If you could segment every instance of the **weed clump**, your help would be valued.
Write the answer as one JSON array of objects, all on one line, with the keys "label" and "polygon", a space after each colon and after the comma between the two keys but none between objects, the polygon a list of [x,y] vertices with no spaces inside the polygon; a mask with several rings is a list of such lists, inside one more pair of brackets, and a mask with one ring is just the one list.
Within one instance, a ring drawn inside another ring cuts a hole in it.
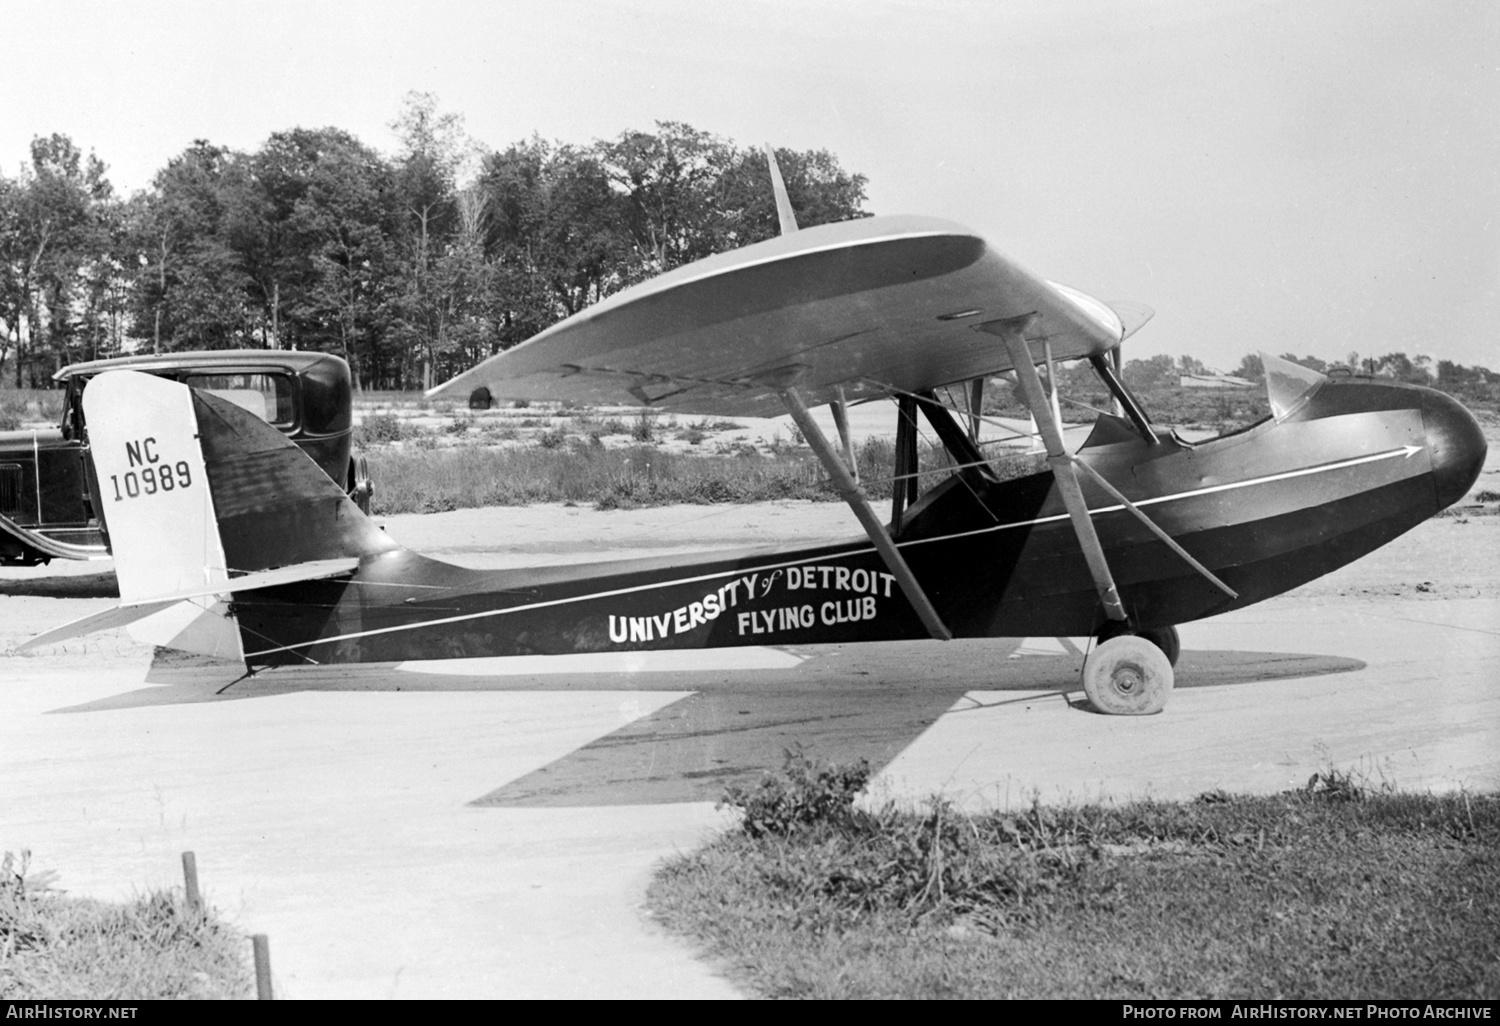
[{"label": "weed clump", "polygon": [[353,440],[354,447],[393,443],[401,440],[404,436],[400,418],[392,414],[377,414],[368,414],[355,428]]},{"label": "weed clump", "polygon": [[[30,873],[30,852],[23,850],[18,858],[7,850],[0,858],[0,968],[11,953],[36,947],[47,939],[46,922],[37,914],[35,897],[50,890],[56,875],[53,871]],[[4,986],[0,983],[0,996],[4,996]]]},{"label": "weed clump", "polygon": [[1314,772],[1301,790],[1301,794],[1311,799],[1335,802],[1358,802],[1366,800],[1370,795],[1371,789],[1367,783],[1354,773],[1334,767]]},{"label": "weed clump", "polygon": [[867,759],[848,766],[840,766],[808,758],[800,747],[786,750],[782,774],[767,773],[753,789],[746,789],[732,785],[727,788],[718,806],[736,809],[743,813],[742,829],[751,839],[769,835],[786,838],[796,829],[824,825],[838,829],[853,826],[857,813],[853,803],[866,786],[871,772]]},{"label": "weed clump", "polygon": [[636,442],[644,444],[649,443],[656,439],[659,414],[656,410],[642,409],[637,416],[631,427],[631,436]]},{"label": "weed clump", "polygon": [[796,894],[810,903],[799,914],[827,929],[842,929],[868,916],[893,914],[912,924],[923,920],[950,921],[958,915],[991,925],[1029,916],[1036,897],[1065,884],[1081,886],[1076,873],[1068,872],[1090,859],[1088,818],[1075,816],[1069,823],[1039,805],[1023,816],[965,817],[944,800],[935,800],[925,812],[902,811],[889,803],[869,811],[855,805],[872,772],[866,760],[844,766],[811,759],[800,748],[788,750],[780,774],[768,774],[753,788],[728,787],[719,806],[740,810],[743,842],[776,852],[759,877],[770,895]]},{"label": "weed clump", "polygon": [[543,432],[536,436],[537,443],[542,449],[553,450],[562,448],[567,440],[567,431],[560,426]]}]

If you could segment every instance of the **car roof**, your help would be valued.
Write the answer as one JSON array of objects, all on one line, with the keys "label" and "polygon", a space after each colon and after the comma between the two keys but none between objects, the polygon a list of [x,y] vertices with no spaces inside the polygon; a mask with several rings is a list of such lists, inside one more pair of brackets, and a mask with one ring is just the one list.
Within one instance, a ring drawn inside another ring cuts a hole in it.
[{"label": "car roof", "polygon": [[322,361],[336,358],[327,353],[286,350],[239,349],[136,355],[71,364],[57,371],[53,379],[60,382],[81,374],[91,374],[114,369],[132,369],[150,372],[189,370],[211,371],[223,368],[248,368],[285,369],[300,374],[309,367]]}]

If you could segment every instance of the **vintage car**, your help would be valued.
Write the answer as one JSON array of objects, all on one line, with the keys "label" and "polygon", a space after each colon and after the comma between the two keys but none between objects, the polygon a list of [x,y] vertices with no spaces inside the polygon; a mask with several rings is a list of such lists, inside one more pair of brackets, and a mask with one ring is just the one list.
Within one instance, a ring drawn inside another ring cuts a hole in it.
[{"label": "vintage car", "polygon": [[0,564],[36,565],[55,558],[101,559],[109,556],[108,539],[94,511],[86,454],[88,442],[81,397],[89,379],[107,370],[130,369],[167,377],[225,398],[265,419],[291,438],[367,512],[372,489],[364,460],[351,454],[352,408],[350,369],[341,358],[323,353],[270,350],[229,350],[126,357],[75,364],[63,368],[54,377],[66,389],[60,426],[53,429],[0,432]]}]

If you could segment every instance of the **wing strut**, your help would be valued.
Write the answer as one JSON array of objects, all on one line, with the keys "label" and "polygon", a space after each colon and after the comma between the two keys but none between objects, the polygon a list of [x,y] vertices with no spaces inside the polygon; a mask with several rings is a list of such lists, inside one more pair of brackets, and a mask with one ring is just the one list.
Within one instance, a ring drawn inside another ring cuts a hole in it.
[{"label": "wing strut", "polygon": [[894,458],[894,471],[892,495],[891,534],[900,536],[904,510],[917,501],[919,488],[918,467],[918,444],[915,415],[916,396],[902,393],[897,396],[898,411]]},{"label": "wing strut", "polygon": [[980,432],[980,426],[983,419],[982,409],[985,378],[979,377],[969,382],[966,398],[968,410],[968,431],[971,442],[978,444]]},{"label": "wing strut", "polygon": [[1045,444],[1049,463],[1106,613],[1111,620],[1126,621],[1126,615],[1079,483],[1076,468],[1064,444],[1060,425],[1037,374],[1033,358],[1024,336],[1026,328],[1036,319],[1035,313],[1024,316],[986,323],[980,326],[985,331],[1001,338],[1008,350],[1026,401]]},{"label": "wing strut", "polygon": [[1173,538],[1111,484],[1096,470],[1075,456],[1072,462],[1087,473],[1101,488],[1119,502],[1159,539],[1203,577],[1233,600],[1238,598],[1238,593],[1210,571],[1187,551]]},{"label": "wing strut", "polygon": [[794,388],[787,388],[780,394],[793,419],[833,480],[839,492],[854,513],[931,636],[939,640],[950,640],[952,636],[872,508],[866,496],[808,411],[801,397]]},{"label": "wing strut", "polygon": [[837,389],[837,397],[830,405],[831,410],[846,462],[851,471],[856,486],[860,483],[860,472],[853,448],[847,415],[847,407],[842,384]]}]

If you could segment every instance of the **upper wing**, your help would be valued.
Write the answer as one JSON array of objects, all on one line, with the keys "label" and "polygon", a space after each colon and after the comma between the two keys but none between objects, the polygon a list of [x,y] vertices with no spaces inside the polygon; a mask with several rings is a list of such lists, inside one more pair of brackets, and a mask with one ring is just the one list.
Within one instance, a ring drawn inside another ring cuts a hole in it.
[{"label": "upper wing", "polygon": [[1051,342],[1054,359],[1068,359],[1107,351],[1151,314],[1145,307],[1121,305],[1119,311],[1082,293],[1038,278],[989,248],[984,240],[959,224],[928,218],[902,216],[861,219],[810,228],[693,263],[614,295],[433,389],[432,396],[465,396],[482,385],[498,398],[648,405],[678,412],[721,415],[774,415],[783,411],[776,390],[795,385],[809,405],[832,400],[840,386],[849,400],[895,390],[918,391],[1005,370],[1011,366],[1005,347],[983,325],[1035,313],[1028,340]]}]

